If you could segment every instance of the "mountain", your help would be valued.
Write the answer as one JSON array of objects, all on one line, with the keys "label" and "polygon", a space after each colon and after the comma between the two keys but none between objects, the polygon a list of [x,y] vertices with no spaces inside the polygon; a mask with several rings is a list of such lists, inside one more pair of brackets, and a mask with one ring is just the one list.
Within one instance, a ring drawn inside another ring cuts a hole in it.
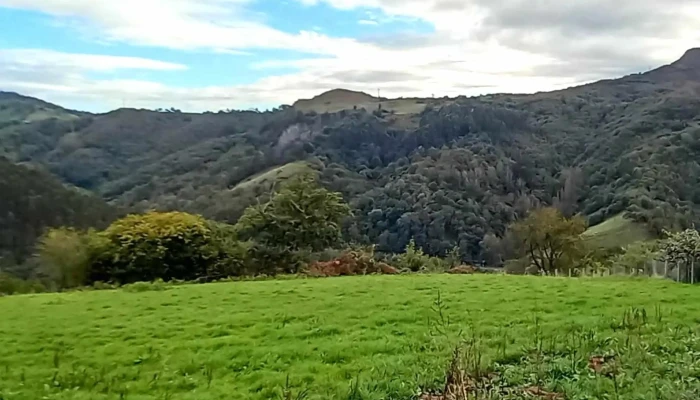
[{"label": "mountain", "polygon": [[367,94],[363,92],[359,92],[342,89],[336,89],[321,94],[311,99],[304,99],[296,101],[293,105],[295,109],[303,111],[314,111],[318,112],[327,111],[339,111],[343,109],[362,108],[364,106],[377,103],[379,99]]},{"label": "mountain", "polygon": [[377,243],[380,250],[400,251],[412,238],[429,253],[444,254],[456,245],[466,258],[481,259],[491,237],[502,235],[507,225],[537,206],[554,204],[567,213],[583,213],[592,225],[623,216],[655,234],[666,228],[681,228],[700,222],[700,49],[692,49],[675,63],[647,72],[546,93],[429,99],[380,99],[364,93],[339,89],[268,112],[237,111],[199,114],[123,109],[100,115],[66,112],[74,117],[53,117],[31,120],[0,130],[0,150],[13,161],[40,165],[68,183],[93,191],[116,206],[137,209],[180,209],[233,223],[246,206],[269,195],[278,181],[308,171],[316,171],[324,185],[343,193],[354,209],[354,218],[346,225],[346,236],[352,241]]},{"label": "mountain", "polygon": [[0,267],[19,264],[31,255],[33,246],[37,238],[49,227],[68,226],[83,228],[104,226],[116,216],[116,210],[97,197],[66,186],[47,173],[36,169],[14,164],[0,156],[0,230]]}]

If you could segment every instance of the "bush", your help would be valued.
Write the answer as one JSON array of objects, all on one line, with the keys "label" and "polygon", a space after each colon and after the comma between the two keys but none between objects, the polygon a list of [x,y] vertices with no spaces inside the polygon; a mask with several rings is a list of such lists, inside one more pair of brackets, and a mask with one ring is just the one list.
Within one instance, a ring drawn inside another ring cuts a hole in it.
[{"label": "bush", "polygon": [[36,293],[47,292],[46,287],[40,282],[36,280],[24,280],[8,274],[0,272],[0,295],[8,295],[19,294]]},{"label": "bush", "polygon": [[130,215],[115,222],[99,235],[104,239],[98,257],[92,268],[91,281],[115,281],[121,283],[129,283],[143,281],[153,281],[159,278],[166,280],[193,280],[206,276],[210,268],[220,262],[221,254],[219,245],[210,225],[202,217],[180,212],[161,213],[157,212],[151,212],[141,215]]},{"label": "bush", "polygon": [[411,240],[407,246],[406,245],[405,253],[395,256],[393,264],[400,269],[415,272],[421,271],[430,272],[443,272],[449,270],[451,266],[449,262],[438,257],[432,257],[424,253],[421,249],[417,247],[414,240]]},{"label": "bush", "polygon": [[345,250],[337,259],[326,261],[315,262],[307,269],[306,273],[311,276],[323,277],[361,275],[370,274],[396,274],[400,272],[397,269],[383,262],[378,262],[375,257],[374,246],[373,246]]},{"label": "bush", "polygon": [[208,280],[216,280],[231,277],[235,277],[253,274],[255,273],[255,264],[250,257],[250,248],[252,244],[247,242],[231,242],[221,246],[217,251],[217,255],[214,262],[208,266],[206,276]]},{"label": "bush", "polygon": [[255,264],[250,260],[250,249],[253,243],[247,242],[241,242],[237,240],[234,227],[230,225],[213,222],[209,222],[209,227],[212,233],[212,240],[208,247],[207,252],[213,254],[213,262],[208,266],[206,274],[207,279],[211,281],[232,277],[236,277],[254,273],[254,268]]},{"label": "bush", "polygon": [[275,246],[268,246],[254,242],[250,247],[248,253],[251,266],[246,273],[249,275],[258,275],[263,274],[267,275],[288,274],[296,274],[304,267],[307,253],[292,251],[285,247]]},{"label": "bush", "polygon": [[86,284],[91,265],[102,244],[101,239],[95,231],[82,232],[70,228],[50,229],[39,239],[37,256],[39,267],[38,274],[46,281],[48,286],[55,290],[60,290],[77,287]]}]

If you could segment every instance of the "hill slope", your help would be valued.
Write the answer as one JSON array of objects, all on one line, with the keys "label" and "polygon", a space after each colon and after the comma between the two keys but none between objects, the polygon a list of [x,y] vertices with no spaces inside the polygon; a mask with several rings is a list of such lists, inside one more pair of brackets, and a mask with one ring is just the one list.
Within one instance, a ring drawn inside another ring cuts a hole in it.
[{"label": "hill slope", "polygon": [[583,236],[587,243],[603,248],[624,247],[636,242],[650,240],[652,236],[648,229],[643,225],[626,218],[622,215],[618,215],[610,218],[603,222],[588,229]]},{"label": "hill slope", "polygon": [[18,264],[24,261],[31,253],[35,241],[48,227],[69,226],[83,228],[106,225],[116,214],[115,210],[98,198],[66,187],[53,177],[41,171],[13,164],[0,156],[0,230],[0,266]]},{"label": "hill slope", "polygon": [[[466,258],[477,259],[482,256],[481,242],[487,233],[502,234],[508,224],[541,204],[556,204],[567,212],[583,212],[593,226],[621,213],[646,227],[652,234],[664,228],[700,225],[700,50],[694,48],[675,63],[647,72],[554,92],[529,95],[490,95],[472,98],[381,100],[383,110],[378,110],[378,99],[363,93],[338,90],[267,113],[243,112],[192,114],[124,109],[102,115],[81,115],[73,122],[55,118],[14,126],[12,134],[0,135],[0,147],[13,160],[40,164],[72,184],[90,189],[116,205],[138,208],[182,209],[233,222],[253,200],[249,192],[230,190],[264,172],[302,161],[313,164],[324,184],[343,193],[354,208],[354,217],[345,228],[349,240],[378,243],[380,250],[401,251],[412,237],[428,252],[442,255],[457,245]],[[365,110],[353,107],[363,100],[373,104]],[[401,112],[386,107],[393,102],[406,108]]]}]

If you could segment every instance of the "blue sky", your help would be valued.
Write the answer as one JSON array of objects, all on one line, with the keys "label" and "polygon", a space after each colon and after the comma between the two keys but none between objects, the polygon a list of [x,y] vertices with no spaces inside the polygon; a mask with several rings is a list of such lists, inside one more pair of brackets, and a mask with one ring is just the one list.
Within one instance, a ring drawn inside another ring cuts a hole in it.
[{"label": "blue sky", "polygon": [[379,88],[388,96],[473,95],[492,92],[529,92],[549,90],[641,70],[677,59],[684,50],[699,44],[697,1],[671,0],[661,13],[654,1],[621,0],[612,7],[598,0],[581,0],[571,3],[544,0],[528,4],[518,0],[159,0],[0,0],[0,89],[40,97],[68,107],[100,112],[123,106],[153,108],[173,106],[194,111],[255,107],[268,108],[338,87],[374,93]]}]

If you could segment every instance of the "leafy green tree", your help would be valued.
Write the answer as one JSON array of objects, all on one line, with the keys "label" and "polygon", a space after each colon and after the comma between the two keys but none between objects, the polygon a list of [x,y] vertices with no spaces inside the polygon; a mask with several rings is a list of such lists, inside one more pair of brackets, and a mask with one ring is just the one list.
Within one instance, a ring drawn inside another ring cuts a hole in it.
[{"label": "leafy green tree", "polygon": [[310,175],[305,175],[294,180],[272,196],[271,200],[265,204],[249,207],[236,225],[237,231],[241,238],[249,239],[266,246],[283,248],[292,251],[306,249],[317,251],[336,245],[341,239],[341,224],[344,218],[350,215],[350,208],[343,200],[341,195],[330,191],[318,185],[314,177]]},{"label": "leafy green tree", "polygon": [[512,229],[522,248],[532,264],[543,274],[553,274],[558,270],[567,269],[567,264],[571,265],[572,261],[581,255],[582,247],[581,235],[587,228],[586,220],[579,216],[565,218],[556,208],[544,208],[532,212],[527,218],[514,224]]}]

